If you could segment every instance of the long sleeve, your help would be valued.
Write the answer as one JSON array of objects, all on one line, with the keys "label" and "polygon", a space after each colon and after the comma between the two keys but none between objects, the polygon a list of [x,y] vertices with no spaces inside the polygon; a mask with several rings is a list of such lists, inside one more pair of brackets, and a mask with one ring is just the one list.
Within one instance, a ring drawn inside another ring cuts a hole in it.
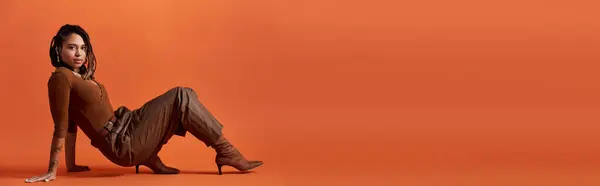
[{"label": "long sleeve", "polygon": [[62,138],[66,137],[68,131],[69,125],[69,118],[68,114],[69,108],[69,101],[71,88],[71,84],[69,80],[66,75],[60,72],[54,72],[51,76],[48,82],[48,92],[50,109],[51,113],[54,123],[54,132],[52,136]]},{"label": "long sleeve", "polygon": [[67,129],[68,133],[77,133],[78,131],[78,129],[76,123],[71,120],[69,120],[68,128]]}]

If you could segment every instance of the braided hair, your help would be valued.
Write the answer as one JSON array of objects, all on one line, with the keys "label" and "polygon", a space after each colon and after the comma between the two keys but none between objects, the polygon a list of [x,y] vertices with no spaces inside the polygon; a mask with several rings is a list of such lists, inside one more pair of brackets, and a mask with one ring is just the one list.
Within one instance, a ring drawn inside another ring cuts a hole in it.
[{"label": "braided hair", "polygon": [[66,24],[61,27],[57,33],[51,40],[49,53],[50,57],[52,66],[57,67],[65,67],[74,70],[68,65],[64,63],[62,59],[60,59],[60,52],[62,48],[62,43],[72,34],[77,34],[82,37],[85,43],[86,47],[86,58],[87,68],[85,64],[80,67],[79,73],[83,79],[87,80],[91,80],[96,79],[94,75],[96,67],[96,59],[93,50],[89,35],[87,33],[81,26],[75,25]]}]

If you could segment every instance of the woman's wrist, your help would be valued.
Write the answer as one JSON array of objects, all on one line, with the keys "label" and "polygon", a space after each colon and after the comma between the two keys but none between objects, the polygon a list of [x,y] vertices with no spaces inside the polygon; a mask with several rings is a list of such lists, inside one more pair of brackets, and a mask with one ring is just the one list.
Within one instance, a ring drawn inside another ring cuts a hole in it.
[{"label": "woman's wrist", "polygon": [[58,160],[51,160],[47,171],[49,173],[56,173],[58,168]]}]

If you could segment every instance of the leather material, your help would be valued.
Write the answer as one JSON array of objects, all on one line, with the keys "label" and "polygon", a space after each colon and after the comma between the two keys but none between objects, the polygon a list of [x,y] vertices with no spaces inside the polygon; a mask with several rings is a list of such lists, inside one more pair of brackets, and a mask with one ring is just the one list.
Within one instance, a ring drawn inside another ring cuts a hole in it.
[{"label": "leather material", "polygon": [[247,171],[257,167],[264,163],[261,161],[250,161],[245,158],[225,137],[221,136],[217,142],[212,146],[215,150],[217,154],[215,158],[215,161],[219,167],[224,165],[231,166],[235,168],[240,171]]}]

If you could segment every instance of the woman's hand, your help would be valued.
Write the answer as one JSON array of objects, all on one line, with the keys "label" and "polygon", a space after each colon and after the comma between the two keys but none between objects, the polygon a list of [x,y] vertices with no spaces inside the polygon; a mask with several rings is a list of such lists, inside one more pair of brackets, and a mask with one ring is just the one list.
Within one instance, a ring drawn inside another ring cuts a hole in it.
[{"label": "woman's hand", "polygon": [[65,138],[61,138],[59,137],[53,136],[51,145],[50,158],[48,169],[46,174],[41,175],[32,177],[25,180],[26,183],[30,183],[43,181],[47,182],[52,181],[56,179],[56,174],[58,167],[58,156],[64,144],[65,140]]},{"label": "woman's hand", "polygon": [[38,176],[36,176],[29,178],[24,181],[27,183],[40,182],[42,181],[47,182],[52,181],[56,179],[56,173],[52,172],[48,172],[48,173]]},{"label": "woman's hand", "polygon": [[75,166],[69,167],[68,166],[67,171],[70,172],[84,172],[92,170],[87,166],[73,165]]}]

